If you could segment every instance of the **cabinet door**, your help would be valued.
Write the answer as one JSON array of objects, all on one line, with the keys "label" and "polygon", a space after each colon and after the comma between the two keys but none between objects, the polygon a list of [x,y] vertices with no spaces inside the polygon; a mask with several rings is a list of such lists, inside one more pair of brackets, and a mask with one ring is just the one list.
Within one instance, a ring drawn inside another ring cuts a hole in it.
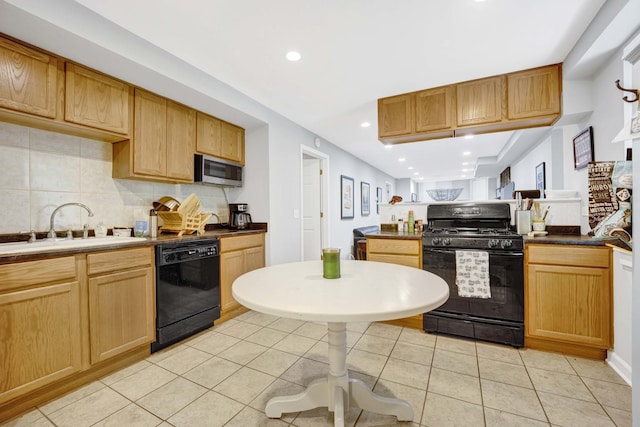
[{"label": "cabinet door", "polygon": [[71,281],[0,294],[0,403],[4,402],[67,376],[81,370],[81,358],[82,352],[80,326],[81,322],[78,281]]},{"label": "cabinet door", "polygon": [[220,130],[221,138],[221,142],[220,146],[221,152],[220,156],[224,158],[244,164],[244,129],[222,121]]},{"label": "cabinet door", "polygon": [[197,125],[196,152],[220,157],[222,152],[221,145],[221,136],[222,122],[216,118],[197,112]]},{"label": "cabinet door", "polygon": [[508,97],[508,119],[512,120],[530,118],[549,115],[559,114],[561,111],[561,89],[560,64],[553,65],[509,74],[507,77]]},{"label": "cabinet door", "polygon": [[232,295],[232,285],[234,280],[245,272],[245,258],[243,250],[239,250],[226,253],[222,253],[220,257],[221,281],[221,309],[223,312],[239,306],[239,305]]},{"label": "cabinet door", "polygon": [[421,268],[419,256],[400,255],[394,254],[372,253],[371,254],[368,250],[367,255],[367,261],[373,261],[389,263],[403,265],[416,268]]},{"label": "cabinet door", "polygon": [[378,99],[378,116],[379,138],[411,134],[414,130],[414,124],[413,120],[414,112],[414,94],[405,94],[386,98]]},{"label": "cabinet door", "polygon": [[56,118],[57,76],[57,59],[48,55],[5,39],[0,39],[0,95],[0,107],[6,108],[43,117]]},{"label": "cabinet door", "polygon": [[124,83],[74,64],[66,63],[65,110],[65,120],[71,122],[96,128],[127,135],[129,131],[130,103],[130,86]]},{"label": "cabinet door", "polygon": [[152,342],[155,338],[154,327],[154,316],[153,268],[147,267],[128,271],[97,276],[89,279],[89,293],[90,345],[91,362],[96,363],[117,355],[141,345]]},{"label": "cabinet door", "polygon": [[477,125],[497,122],[502,120],[502,111],[503,75],[494,77],[456,84],[457,121],[457,126],[464,126]]},{"label": "cabinet door", "polygon": [[527,268],[526,313],[525,325],[529,336],[567,342],[571,342],[609,349],[611,342],[610,320],[611,316],[611,303],[609,270],[600,268],[529,264]]},{"label": "cabinet door", "polygon": [[167,101],[167,148],[166,169],[167,177],[193,182],[194,176],[193,170],[194,166],[194,159],[196,132],[196,111],[189,108],[171,101]]},{"label": "cabinet door", "polygon": [[265,266],[265,256],[264,245],[259,247],[249,248],[244,250],[245,262],[245,273]]},{"label": "cabinet door", "polygon": [[415,108],[416,112],[415,131],[419,133],[439,130],[452,129],[454,125],[455,111],[455,93],[454,86],[449,86],[421,91],[416,93],[415,98]]},{"label": "cabinet door", "polygon": [[165,177],[166,173],[166,130],[167,104],[164,98],[142,90],[135,89],[134,142],[134,156],[133,161],[134,173],[138,174]]}]

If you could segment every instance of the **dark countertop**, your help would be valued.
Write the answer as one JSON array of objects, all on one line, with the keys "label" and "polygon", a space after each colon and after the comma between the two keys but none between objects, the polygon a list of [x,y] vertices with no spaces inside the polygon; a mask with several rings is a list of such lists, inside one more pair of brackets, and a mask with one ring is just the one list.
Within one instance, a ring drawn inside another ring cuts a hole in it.
[{"label": "dark countertop", "polygon": [[525,235],[524,240],[525,244],[548,244],[571,245],[605,246],[608,241],[599,240],[587,235],[553,235],[530,237]]},{"label": "dark countertop", "polygon": [[100,251],[121,249],[150,246],[155,246],[159,244],[170,243],[194,241],[207,239],[261,233],[267,232],[265,228],[256,228],[241,230],[232,230],[221,228],[217,228],[212,230],[207,230],[204,234],[198,235],[195,234],[178,236],[177,234],[159,234],[158,238],[153,239],[149,238],[141,238],[137,241],[122,242],[88,247],[79,247],[52,249],[36,252],[5,254],[0,254],[0,264],[5,264],[22,261],[43,259],[47,258]]},{"label": "dark countertop", "polygon": [[[615,241],[606,241],[594,239],[593,237],[587,235],[565,234],[551,234],[551,235],[531,237],[525,235],[524,240],[525,244],[549,244],[572,245],[604,246],[608,244],[615,245]],[[419,240],[423,238],[421,233],[414,233],[391,231],[377,231],[379,232],[366,233],[365,237],[370,238],[393,239]]]},{"label": "dark countertop", "polygon": [[393,239],[416,240],[422,240],[422,233],[411,233],[400,231],[376,231],[378,232],[366,233],[364,237],[371,238]]}]

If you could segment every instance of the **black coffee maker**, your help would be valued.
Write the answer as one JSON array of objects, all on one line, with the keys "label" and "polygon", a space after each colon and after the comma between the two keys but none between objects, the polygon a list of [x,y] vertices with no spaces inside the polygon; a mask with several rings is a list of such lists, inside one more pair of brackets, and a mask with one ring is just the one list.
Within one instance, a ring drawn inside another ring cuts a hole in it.
[{"label": "black coffee maker", "polygon": [[238,230],[243,229],[249,228],[252,221],[251,216],[248,212],[248,204],[244,203],[237,203],[233,204],[229,204],[229,210],[230,214],[229,221],[229,228]]}]

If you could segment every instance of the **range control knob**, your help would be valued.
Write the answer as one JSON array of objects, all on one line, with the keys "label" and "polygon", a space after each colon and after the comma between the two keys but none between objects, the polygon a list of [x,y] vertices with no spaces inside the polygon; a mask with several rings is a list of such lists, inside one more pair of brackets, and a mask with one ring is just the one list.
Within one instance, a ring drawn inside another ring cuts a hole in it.
[{"label": "range control knob", "polygon": [[511,239],[506,239],[501,241],[501,248],[507,248],[511,247],[513,243]]},{"label": "range control knob", "polygon": [[444,238],[443,241],[443,245],[447,246],[451,244],[451,239],[449,238]]},{"label": "range control knob", "polygon": [[442,240],[438,237],[436,237],[432,239],[432,244],[435,246],[439,245],[441,241]]},{"label": "range control knob", "polygon": [[492,239],[488,241],[488,244],[489,248],[493,248],[497,247],[500,243],[501,242],[497,239]]}]

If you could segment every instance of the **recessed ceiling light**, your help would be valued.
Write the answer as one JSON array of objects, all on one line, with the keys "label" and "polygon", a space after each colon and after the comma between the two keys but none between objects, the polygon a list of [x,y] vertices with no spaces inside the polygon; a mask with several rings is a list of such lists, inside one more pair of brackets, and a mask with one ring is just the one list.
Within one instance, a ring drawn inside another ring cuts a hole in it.
[{"label": "recessed ceiling light", "polygon": [[295,51],[291,51],[286,53],[286,59],[293,62],[298,61],[301,59],[301,55],[299,52]]},{"label": "recessed ceiling light", "polygon": [[399,158],[398,160],[399,162],[403,162],[407,159],[403,158]]},{"label": "recessed ceiling light", "polygon": [[471,154],[471,152],[469,151],[464,151],[466,152],[461,153],[466,156]]},{"label": "recessed ceiling light", "polygon": [[409,166],[408,168],[409,170],[413,170],[415,168],[413,166]]},{"label": "recessed ceiling light", "polygon": [[419,172],[414,172],[414,175],[419,175]]},{"label": "recessed ceiling light", "polygon": [[463,162],[462,165],[465,166],[469,165],[469,162]]},{"label": "recessed ceiling light", "polygon": [[462,177],[460,178],[465,178],[468,176],[464,174],[460,176]]},{"label": "recessed ceiling light", "polygon": [[366,128],[371,126],[371,123],[366,121],[361,123],[361,127]]},{"label": "recessed ceiling light", "polygon": [[384,147],[386,149],[391,149],[393,146],[393,144],[385,144]]},{"label": "recessed ceiling light", "polygon": [[464,136],[464,139],[473,139],[474,137],[474,135],[468,135]]}]

